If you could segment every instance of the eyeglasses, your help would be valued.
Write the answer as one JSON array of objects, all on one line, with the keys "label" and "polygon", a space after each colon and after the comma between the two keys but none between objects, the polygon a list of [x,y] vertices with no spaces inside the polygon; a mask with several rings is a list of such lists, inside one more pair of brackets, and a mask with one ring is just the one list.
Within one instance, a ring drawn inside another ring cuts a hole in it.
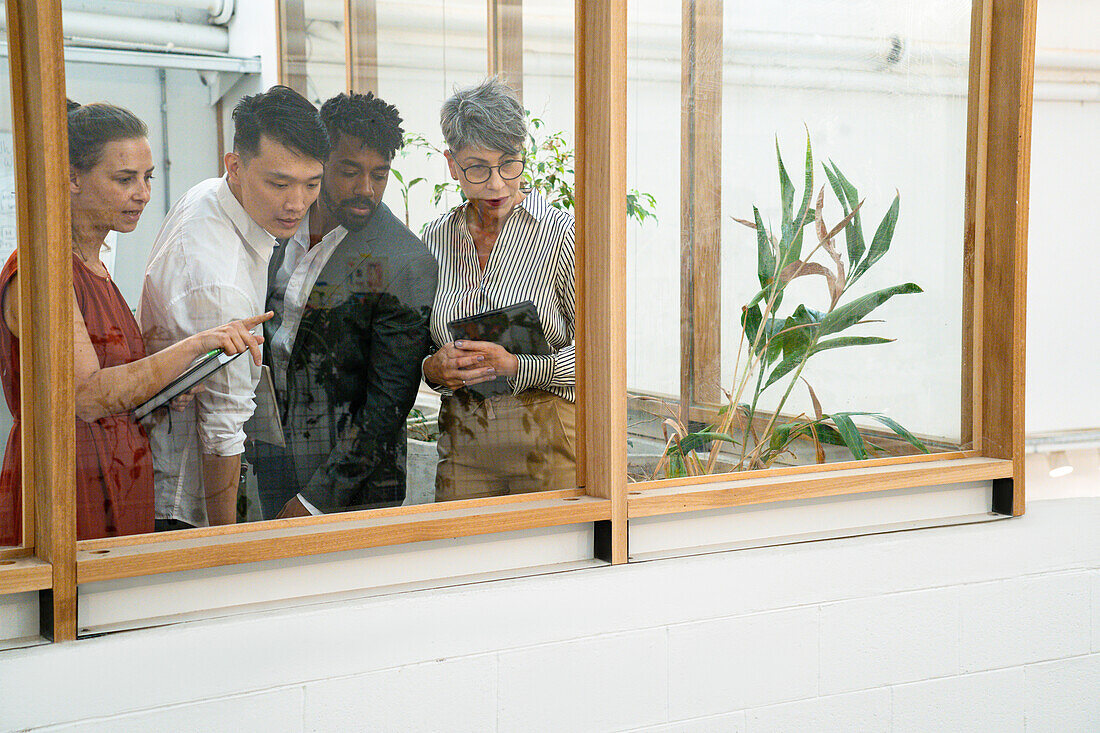
[{"label": "eyeglasses", "polygon": [[502,162],[498,165],[492,166],[477,164],[466,167],[459,167],[467,181],[472,184],[485,183],[490,179],[492,170],[497,169],[502,180],[513,180],[521,176],[525,168],[525,161],[521,159],[515,159]]}]

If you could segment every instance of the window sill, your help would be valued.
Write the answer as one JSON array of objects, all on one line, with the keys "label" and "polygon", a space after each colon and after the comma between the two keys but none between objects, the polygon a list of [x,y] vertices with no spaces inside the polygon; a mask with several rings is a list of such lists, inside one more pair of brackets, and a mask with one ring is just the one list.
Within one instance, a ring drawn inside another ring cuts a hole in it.
[{"label": "window sill", "polygon": [[755,472],[741,476],[730,474],[631,486],[628,495],[628,517],[636,518],[756,504],[843,495],[1008,478],[1013,476],[1013,461],[960,454],[954,458],[940,457],[918,462],[897,462],[880,465],[841,464],[834,467],[814,467]]},{"label": "window sill", "polygon": [[0,560],[0,594],[6,594],[41,590],[52,588],[52,568],[51,564],[35,557],[23,557],[21,558],[9,558]]},{"label": "window sill", "polygon": [[82,584],[132,577],[314,555],[537,528],[610,520],[612,502],[572,491],[375,510],[345,514],[188,531],[185,538],[164,534],[82,542],[77,547],[77,583]]}]

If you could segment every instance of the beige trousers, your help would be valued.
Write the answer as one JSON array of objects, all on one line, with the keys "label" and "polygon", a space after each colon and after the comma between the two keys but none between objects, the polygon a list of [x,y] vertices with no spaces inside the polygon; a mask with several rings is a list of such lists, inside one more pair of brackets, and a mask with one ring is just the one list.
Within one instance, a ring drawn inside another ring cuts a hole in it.
[{"label": "beige trousers", "polygon": [[440,417],[440,435],[437,445],[439,460],[436,481],[436,501],[443,501],[572,488],[576,487],[575,405],[553,394],[531,388],[516,396],[504,395],[482,400],[472,399],[460,394],[442,398]]}]

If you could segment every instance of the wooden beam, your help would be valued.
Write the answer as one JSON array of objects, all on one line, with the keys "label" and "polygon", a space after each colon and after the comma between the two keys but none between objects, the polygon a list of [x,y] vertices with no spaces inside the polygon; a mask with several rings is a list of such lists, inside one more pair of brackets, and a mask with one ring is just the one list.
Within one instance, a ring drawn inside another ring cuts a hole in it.
[{"label": "wooden beam", "polygon": [[370,91],[378,95],[377,23],[377,9],[375,0],[345,0],[345,54],[348,91],[363,93]]},{"label": "wooden beam", "polygon": [[305,23],[305,0],[278,0],[277,11],[277,39],[279,51],[278,77],[279,83],[290,87],[308,99],[306,62],[307,58]]},{"label": "wooden beam", "polygon": [[981,386],[981,448],[983,455],[1013,461],[1011,509],[1015,516],[1024,513],[1024,409],[1026,269],[1035,42],[1036,0],[994,0],[991,13],[989,99],[987,153],[985,181],[984,230],[978,239],[982,243]]},{"label": "wooden beam", "polygon": [[1013,474],[1013,462],[989,458],[975,457],[931,462],[893,464],[873,467],[866,466],[798,475],[727,475],[725,481],[698,485],[648,489],[631,487],[628,512],[632,518],[691,511],[708,510],[781,501],[802,501],[813,498],[954,484],[975,481],[993,481]]},{"label": "wooden beam", "polygon": [[51,591],[43,591],[43,633],[57,641],[76,638],[75,403],[73,381],[72,269],[68,186],[67,119],[60,0],[8,0],[7,25],[12,92],[19,263],[19,298],[24,315],[21,343],[23,486],[35,491],[35,556],[52,567]]},{"label": "wooden beam", "polygon": [[687,426],[691,406],[698,402],[721,402],[721,175],[723,54],[723,0],[683,0],[682,47],[681,178],[681,421]]},{"label": "wooden beam", "polygon": [[415,512],[394,513],[381,510],[359,512],[354,515],[335,515],[291,521],[266,522],[247,531],[190,531],[81,542],[78,560],[80,584],[141,575],[158,574],[252,562],[306,556],[418,542],[474,536],[534,528],[607,521],[610,517],[610,502],[582,495],[545,496],[527,495],[522,501],[486,503],[476,502],[452,502]]},{"label": "wooden beam", "polygon": [[987,170],[988,160],[990,56],[993,0],[978,0],[972,9],[968,105],[968,124],[965,194],[963,281],[961,405],[960,445],[980,449],[982,430],[982,367],[984,291],[982,276],[984,264]]},{"label": "wooden beam", "polygon": [[490,75],[498,75],[511,87],[516,91],[521,101],[523,97],[523,0],[487,0],[488,50],[487,70]]},{"label": "wooden beam", "polygon": [[611,500],[611,556],[614,564],[627,561],[626,472],[626,255],[626,0],[609,0],[599,3],[576,0],[576,183],[578,302],[577,336],[579,456],[587,493]]}]

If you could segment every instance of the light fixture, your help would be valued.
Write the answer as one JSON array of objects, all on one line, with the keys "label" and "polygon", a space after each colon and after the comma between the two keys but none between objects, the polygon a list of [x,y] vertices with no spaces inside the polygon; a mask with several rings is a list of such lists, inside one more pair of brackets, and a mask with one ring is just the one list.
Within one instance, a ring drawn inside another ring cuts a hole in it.
[{"label": "light fixture", "polygon": [[1049,475],[1052,479],[1068,475],[1073,472],[1073,467],[1069,462],[1065,451],[1055,451],[1048,454]]}]

